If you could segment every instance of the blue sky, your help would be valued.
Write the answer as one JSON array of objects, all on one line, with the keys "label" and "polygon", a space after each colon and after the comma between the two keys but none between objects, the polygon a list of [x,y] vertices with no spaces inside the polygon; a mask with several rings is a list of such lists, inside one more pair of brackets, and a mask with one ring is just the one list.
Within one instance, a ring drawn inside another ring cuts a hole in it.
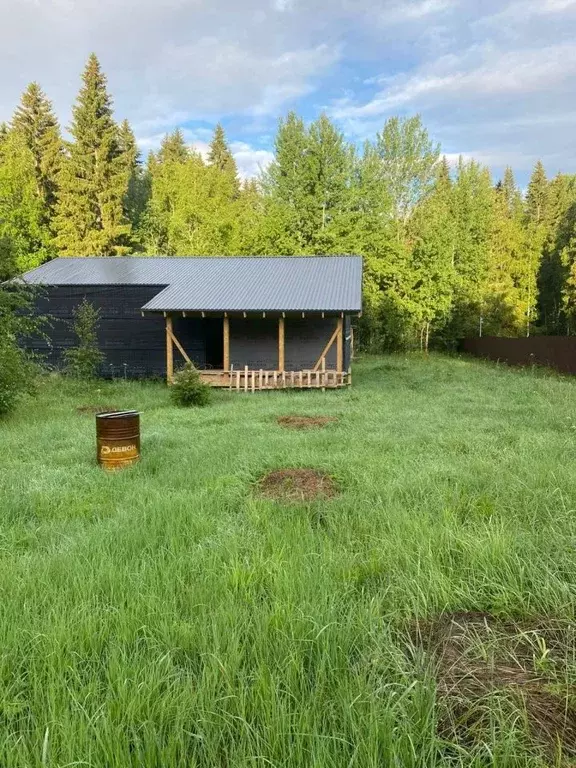
[{"label": "blue sky", "polygon": [[452,160],[462,153],[489,165],[497,177],[509,162],[524,185],[535,160],[542,157],[549,173],[576,171],[576,0],[409,0],[119,0],[2,0],[2,27],[0,31],[0,119],[9,119],[22,90],[30,80],[37,79],[53,101],[64,126],[69,122],[71,105],[78,89],[80,72],[90,51],[96,51],[108,76],[118,119],[129,118],[143,151],[157,146],[164,132],[180,125],[189,141],[204,149],[216,121],[223,121],[243,175],[252,175],[270,160],[276,120],[292,108],[311,121],[324,109],[353,142],[372,137],[390,115],[421,114],[429,130]]}]

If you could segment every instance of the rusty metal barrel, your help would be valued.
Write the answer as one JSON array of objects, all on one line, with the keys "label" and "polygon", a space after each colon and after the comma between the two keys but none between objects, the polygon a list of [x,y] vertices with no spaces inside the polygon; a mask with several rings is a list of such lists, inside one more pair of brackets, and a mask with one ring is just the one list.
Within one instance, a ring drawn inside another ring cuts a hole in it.
[{"label": "rusty metal barrel", "polygon": [[115,470],[122,469],[139,461],[140,457],[140,413],[135,411],[100,413],[96,415],[97,453],[97,461],[105,470]]}]

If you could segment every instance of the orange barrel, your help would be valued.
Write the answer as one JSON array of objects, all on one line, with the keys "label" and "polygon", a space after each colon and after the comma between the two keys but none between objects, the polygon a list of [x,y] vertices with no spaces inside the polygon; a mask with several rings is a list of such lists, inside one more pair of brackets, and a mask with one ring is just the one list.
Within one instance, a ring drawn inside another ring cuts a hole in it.
[{"label": "orange barrel", "polygon": [[140,458],[140,414],[136,410],[119,412],[101,413],[96,415],[97,451],[97,461],[105,470],[113,470],[120,469],[138,462]]}]

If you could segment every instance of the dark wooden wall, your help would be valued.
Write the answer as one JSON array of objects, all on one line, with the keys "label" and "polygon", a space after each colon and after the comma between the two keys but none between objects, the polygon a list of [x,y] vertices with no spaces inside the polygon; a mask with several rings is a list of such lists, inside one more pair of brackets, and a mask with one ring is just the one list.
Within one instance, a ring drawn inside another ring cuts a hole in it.
[{"label": "dark wooden wall", "polygon": [[[278,318],[234,318],[230,318],[230,361],[236,370],[247,365],[252,369],[276,370],[278,365]],[[324,318],[308,315],[305,319],[285,318],[285,369],[299,371],[313,368],[336,327],[336,317]],[[336,365],[336,345],[334,344],[327,356],[326,367],[334,369]]]},{"label": "dark wooden wall", "polygon": [[[166,375],[166,346],[165,323],[163,316],[142,316],[141,307],[161,290],[162,286],[59,286],[44,288],[37,302],[37,312],[50,318],[45,330],[50,343],[40,338],[29,340],[27,345],[42,356],[49,367],[59,369],[64,365],[63,352],[78,343],[72,328],[74,310],[85,298],[101,311],[98,335],[99,347],[106,357],[100,373],[104,376],[136,378]],[[204,344],[200,326],[201,320],[174,318],[174,331],[190,356],[199,367],[204,367]],[[178,367],[182,362],[179,353],[175,352],[175,363]]]},{"label": "dark wooden wall", "polygon": [[[163,286],[57,286],[43,288],[37,302],[37,312],[50,318],[46,331],[49,341],[39,338],[27,340],[26,346],[41,354],[49,367],[59,369],[64,365],[63,352],[78,343],[72,328],[73,311],[85,298],[100,310],[99,345],[106,358],[100,373],[105,376],[136,378],[166,375],[166,350],[165,319],[160,315],[141,315],[141,307],[160,290]],[[275,370],[278,365],[278,318],[249,318],[231,317],[230,322],[230,360],[236,370],[247,365],[253,369]],[[309,369],[314,366],[336,327],[336,317],[308,316],[304,319],[285,318],[285,367],[287,371]],[[217,344],[222,321],[217,319],[183,318],[175,315],[173,320],[174,333],[190,357],[199,368],[206,368],[206,346]],[[345,318],[344,365],[345,371],[350,363],[350,319]],[[327,356],[327,368],[336,368],[336,343]],[[185,362],[174,348],[174,360],[176,369]]]}]

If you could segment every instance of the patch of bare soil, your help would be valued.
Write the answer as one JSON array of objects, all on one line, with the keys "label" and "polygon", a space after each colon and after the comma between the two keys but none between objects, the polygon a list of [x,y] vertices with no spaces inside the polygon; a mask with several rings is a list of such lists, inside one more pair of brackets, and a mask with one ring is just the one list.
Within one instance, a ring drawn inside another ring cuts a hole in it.
[{"label": "patch of bare soil", "polygon": [[334,423],[338,420],[336,417],[322,416],[282,416],[277,419],[277,423],[281,426],[286,428],[300,430],[307,429],[322,428],[326,426],[330,423]]},{"label": "patch of bare soil", "polygon": [[101,405],[83,405],[77,407],[78,413],[83,414],[90,414],[109,413],[117,411],[119,409],[115,406]]},{"label": "patch of bare soil", "polygon": [[265,475],[259,482],[258,486],[261,495],[274,500],[287,502],[310,501],[321,498],[331,498],[337,494],[337,488],[335,482],[329,475],[313,469],[292,468],[276,470]]},{"label": "patch of bare soil", "polygon": [[560,746],[563,755],[576,756],[576,687],[568,682],[574,675],[574,667],[568,671],[569,660],[574,665],[576,630],[569,623],[547,618],[526,622],[505,622],[483,613],[455,613],[444,615],[433,621],[421,622],[413,628],[413,643],[427,652],[435,662],[438,700],[440,707],[439,731],[441,736],[469,746],[482,740],[490,728],[490,699],[498,694],[513,706],[524,711],[532,740],[551,754],[555,754]]}]

